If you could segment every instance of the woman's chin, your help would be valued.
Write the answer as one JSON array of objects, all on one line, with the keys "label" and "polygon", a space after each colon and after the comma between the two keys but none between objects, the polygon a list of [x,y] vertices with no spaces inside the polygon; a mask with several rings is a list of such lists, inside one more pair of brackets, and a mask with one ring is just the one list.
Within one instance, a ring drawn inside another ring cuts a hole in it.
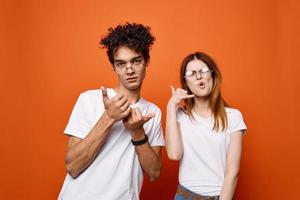
[{"label": "woman's chin", "polygon": [[193,94],[196,96],[194,97],[199,98],[208,98],[210,93],[208,92],[197,92]]}]

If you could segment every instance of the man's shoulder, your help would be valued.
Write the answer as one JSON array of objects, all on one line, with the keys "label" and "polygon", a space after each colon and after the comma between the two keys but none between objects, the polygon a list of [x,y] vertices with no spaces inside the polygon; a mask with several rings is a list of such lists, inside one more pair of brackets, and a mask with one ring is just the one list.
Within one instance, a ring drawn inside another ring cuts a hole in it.
[{"label": "man's shoulder", "polygon": [[161,109],[154,103],[143,98],[143,102],[146,106],[147,104],[147,106],[150,110],[154,110],[160,112],[161,112]]},{"label": "man's shoulder", "polygon": [[145,104],[147,104],[147,105],[157,109],[159,109],[159,107],[154,103],[145,99],[143,99]]},{"label": "man's shoulder", "polygon": [[101,89],[88,89],[90,90],[86,90],[80,93],[79,98],[80,101],[85,104],[92,104],[94,105],[99,102],[99,99],[100,101],[102,97],[102,93]]},{"label": "man's shoulder", "polygon": [[101,89],[88,89],[90,90],[86,90],[80,93],[81,96],[92,97],[101,95],[102,93]]}]

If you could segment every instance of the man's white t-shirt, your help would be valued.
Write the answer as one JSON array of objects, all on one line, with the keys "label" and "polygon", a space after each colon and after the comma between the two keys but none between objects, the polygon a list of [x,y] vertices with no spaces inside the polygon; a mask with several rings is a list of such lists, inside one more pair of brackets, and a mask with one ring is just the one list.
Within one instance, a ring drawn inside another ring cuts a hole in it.
[{"label": "man's white t-shirt", "polygon": [[230,143],[230,137],[232,133],[240,130],[244,133],[246,129],[246,126],[243,120],[242,115],[237,109],[229,108],[225,108],[228,121],[228,126],[226,130],[218,132],[211,130],[213,129],[214,121],[212,117],[206,118],[201,117],[194,113],[193,114],[195,120],[191,120],[186,113],[179,109],[177,111],[177,121],[179,122],[183,143],[184,153],[180,162],[179,177],[179,183],[188,189],[200,195],[211,196],[219,195],[224,181],[224,177],[227,151]]},{"label": "man's white t-shirt", "polygon": [[[62,188],[58,198],[60,200],[138,200],[143,180],[143,172],[133,145],[132,146],[130,132],[126,129],[121,120],[112,126],[110,133],[105,143],[91,165],[76,178],[72,178],[69,174],[67,174]],[[90,90],[85,92],[80,95],[76,103],[64,133],[68,135],[75,136],[82,139],[86,137],[89,132],[97,122],[104,112],[104,107],[102,93],[100,89],[98,90]],[[164,146],[164,140],[161,125],[161,110],[155,105],[147,101],[141,97],[134,106],[139,107],[143,115],[151,113],[155,113],[154,117],[144,124],[144,130],[148,137],[149,144],[152,146]],[[116,95],[113,89],[106,89],[110,99]]]}]

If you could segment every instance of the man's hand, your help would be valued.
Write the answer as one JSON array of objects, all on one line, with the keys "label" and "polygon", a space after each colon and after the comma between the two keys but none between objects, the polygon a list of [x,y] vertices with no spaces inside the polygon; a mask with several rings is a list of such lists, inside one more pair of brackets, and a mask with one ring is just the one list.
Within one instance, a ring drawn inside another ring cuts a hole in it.
[{"label": "man's hand", "polygon": [[147,122],[152,118],[153,118],[155,114],[153,113],[151,113],[145,116],[143,116],[139,108],[138,107],[136,108],[131,108],[131,110],[130,115],[123,119],[123,123],[126,129],[128,129],[132,134],[136,134],[143,133],[142,137],[144,134],[143,125]]},{"label": "man's hand", "polygon": [[111,99],[108,97],[106,89],[103,87],[101,87],[102,92],[103,96],[103,101],[105,108],[105,112],[109,118],[110,118],[115,122],[116,122],[123,119],[129,115],[130,113],[130,109],[128,100],[124,95],[120,94],[117,95]]}]

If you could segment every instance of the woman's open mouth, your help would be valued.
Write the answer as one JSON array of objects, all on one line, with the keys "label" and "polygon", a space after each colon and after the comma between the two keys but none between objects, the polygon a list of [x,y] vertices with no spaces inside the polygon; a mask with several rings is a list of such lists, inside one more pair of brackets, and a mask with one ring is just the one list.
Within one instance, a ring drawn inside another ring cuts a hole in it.
[{"label": "woman's open mouth", "polygon": [[201,82],[199,85],[200,88],[203,89],[205,88],[205,83]]}]

